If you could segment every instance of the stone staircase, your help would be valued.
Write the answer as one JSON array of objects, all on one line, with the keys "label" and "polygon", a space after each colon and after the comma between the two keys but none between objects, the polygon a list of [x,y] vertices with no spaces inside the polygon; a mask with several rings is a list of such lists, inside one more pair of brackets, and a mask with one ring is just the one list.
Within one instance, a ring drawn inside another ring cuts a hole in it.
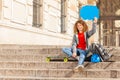
[{"label": "stone staircase", "polygon": [[63,46],[48,46],[30,45],[0,45],[0,80],[120,80],[120,48],[118,48],[114,49],[111,53],[114,55],[110,60],[110,62],[105,62],[95,63],[85,62],[84,67],[85,65],[85,71],[80,73],[76,73],[72,70],[77,64],[77,62],[71,62],[73,61],[67,62],[47,62],[45,61],[47,56],[55,56],[63,54],[61,50],[61,47]]}]

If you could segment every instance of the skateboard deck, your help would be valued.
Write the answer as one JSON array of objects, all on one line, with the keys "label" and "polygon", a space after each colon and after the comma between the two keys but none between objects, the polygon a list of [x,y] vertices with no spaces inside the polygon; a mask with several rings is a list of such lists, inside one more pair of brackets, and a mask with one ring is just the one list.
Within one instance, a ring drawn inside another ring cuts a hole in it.
[{"label": "skateboard deck", "polygon": [[46,62],[57,61],[67,62],[70,61],[79,61],[77,59],[70,57],[58,56],[48,56],[50,57],[46,57]]}]

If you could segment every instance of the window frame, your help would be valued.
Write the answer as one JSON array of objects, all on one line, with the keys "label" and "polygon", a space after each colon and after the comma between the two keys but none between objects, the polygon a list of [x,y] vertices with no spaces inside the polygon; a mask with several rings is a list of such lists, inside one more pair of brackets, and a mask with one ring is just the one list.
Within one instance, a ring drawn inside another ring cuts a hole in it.
[{"label": "window frame", "polygon": [[67,23],[67,12],[68,4],[68,0],[61,0],[61,33],[66,33],[67,29],[66,31]]},{"label": "window frame", "polygon": [[0,19],[1,21],[2,13],[2,0],[0,0]]},{"label": "window frame", "polygon": [[[43,24],[43,0],[33,0],[33,21],[32,21],[32,26],[38,28],[42,27]],[[36,13],[34,12],[34,4],[35,4],[35,8],[36,8]],[[36,19],[36,22],[34,22],[34,17],[38,18]],[[38,13],[39,12],[39,13]],[[35,15],[34,15],[35,14]]]}]

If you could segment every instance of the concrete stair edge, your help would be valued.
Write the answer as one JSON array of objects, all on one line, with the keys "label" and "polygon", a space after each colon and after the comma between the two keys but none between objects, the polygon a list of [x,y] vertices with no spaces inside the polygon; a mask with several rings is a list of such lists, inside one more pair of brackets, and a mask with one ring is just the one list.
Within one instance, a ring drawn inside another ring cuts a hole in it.
[{"label": "concrete stair edge", "polygon": [[[20,80],[18,79],[22,80],[26,79],[25,80],[27,79],[28,80],[96,80],[96,78],[61,78],[57,77],[59,78],[53,77],[25,77],[11,76],[0,76],[0,80],[2,79],[6,80],[4,79],[13,79],[17,80],[15,79]],[[97,78],[97,80],[120,80],[120,78]]]},{"label": "concrete stair edge", "polygon": [[[35,69],[33,68],[38,69],[51,69],[49,68],[54,69],[71,69],[77,66],[77,62],[66,62],[68,63],[62,62],[33,62],[35,61],[31,62],[27,62],[15,61],[14,62],[10,61],[4,62],[0,61],[0,68],[4,68],[2,69],[9,68],[15,68],[20,69],[24,68],[25,69],[29,68],[30,69]],[[120,66],[120,62],[103,62],[97,63],[85,62],[84,65],[86,69],[120,69],[119,66]],[[66,67],[63,67],[64,66]]]},{"label": "concrete stair edge", "polygon": [[[33,71],[40,71],[38,70],[43,71],[48,71],[46,70],[53,71],[73,71],[73,69],[30,69],[18,68],[19,69],[15,68],[0,68],[0,70],[20,70]],[[120,69],[85,69],[84,67],[84,71],[120,71]]]}]

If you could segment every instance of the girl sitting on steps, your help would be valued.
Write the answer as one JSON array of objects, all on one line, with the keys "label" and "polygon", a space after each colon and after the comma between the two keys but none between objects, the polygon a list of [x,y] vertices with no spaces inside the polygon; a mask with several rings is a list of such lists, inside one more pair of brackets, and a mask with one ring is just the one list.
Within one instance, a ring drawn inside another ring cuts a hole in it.
[{"label": "girl sitting on steps", "polygon": [[88,31],[88,27],[86,23],[82,20],[81,19],[77,21],[76,22],[74,26],[74,34],[72,42],[72,47],[70,48],[63,48],[62,50],[66,55],[67,53],[68,57],[78,58],[76,57],[79,56],[78,63],[78,64],[74,69],[75,72],[83,70],[84,66],[83,65],[85,58],[86,54],[87,56],[88,46],[88,39],[96,32],[97,18],[94,18],[94,20],[92,26],[92,30]]}]

